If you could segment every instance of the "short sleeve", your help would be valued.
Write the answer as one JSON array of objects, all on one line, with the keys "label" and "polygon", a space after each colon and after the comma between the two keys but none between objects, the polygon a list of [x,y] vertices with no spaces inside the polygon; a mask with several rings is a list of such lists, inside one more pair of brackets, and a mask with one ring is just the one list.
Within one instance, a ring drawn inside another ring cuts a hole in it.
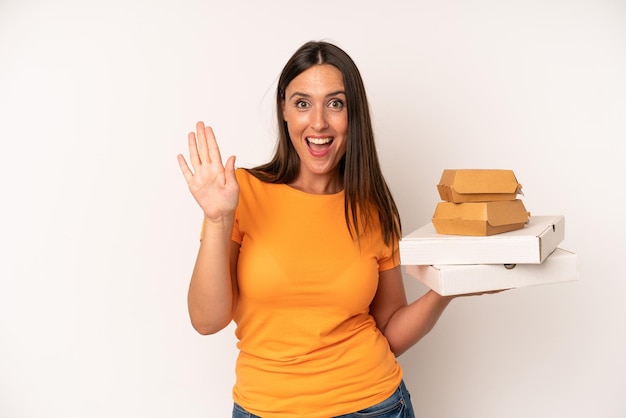
[{"label": "short sleeve", "polygon": [[381,258],[380,257],[378,261],[379,267],[379,271],[384,271],[389,270],[399,265],[400,265],[399,244],[397,240],[393,240],[392,246],[385,245]]},{"label": "short sleeve", "polygon": [[248,172],[244,169],[239,168],[235,172],[239,186],[239,203],[235,211],[235,215],[234,219],[233,228],[231,236],[232,241],[241,244],[243,240],[243,233],[241,229],[240,222],[241,217],[243,208],[243,203],[246,199],[249,194],[250,188],[250,181]]}]

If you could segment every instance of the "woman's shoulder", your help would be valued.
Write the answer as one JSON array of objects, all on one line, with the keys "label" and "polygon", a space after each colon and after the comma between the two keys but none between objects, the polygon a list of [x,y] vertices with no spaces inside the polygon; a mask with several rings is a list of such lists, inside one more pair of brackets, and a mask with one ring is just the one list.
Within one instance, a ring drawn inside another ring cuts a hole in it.
[{"label": "woman's shoulder", "polygon": [[254,188],[254,185],[253,185],[255,178],[246,168],[237,168],[235,171],[236,178],[240,188],[240,191],[245,191]]},{"label": "woman's shoulder", "polygon": [[248,169],[244,168],[236,168],[235,170],[235,174],[238,181],[245,180],[252,176],[251,173],[249,173]]},{"label": "woman's shoulder", "polygon": [[249,169],[245,168],[236,168],[235,173],[241,191],[258,190],[265,190],[268,186],[269,183],[263,181],[253,174]]}]

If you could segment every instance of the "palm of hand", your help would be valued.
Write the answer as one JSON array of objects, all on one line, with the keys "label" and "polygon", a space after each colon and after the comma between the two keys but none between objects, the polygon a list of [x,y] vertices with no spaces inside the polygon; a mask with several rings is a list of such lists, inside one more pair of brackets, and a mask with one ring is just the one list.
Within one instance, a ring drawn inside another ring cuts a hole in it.
[{"label": "palm of hand", "polygon": [[196,134],[190,133],[188,137],[191,169],[182,155],[178,156],[179,165],[188,185],[190,191],[208,219],[218,221],[225,217],[230,216],[234,213],[238,202],[239,188],[235,175],[234,168],[235,157],[231,156],[223,166],[218,145],[211,127],[205,127],[201,121],[196,124]]}]

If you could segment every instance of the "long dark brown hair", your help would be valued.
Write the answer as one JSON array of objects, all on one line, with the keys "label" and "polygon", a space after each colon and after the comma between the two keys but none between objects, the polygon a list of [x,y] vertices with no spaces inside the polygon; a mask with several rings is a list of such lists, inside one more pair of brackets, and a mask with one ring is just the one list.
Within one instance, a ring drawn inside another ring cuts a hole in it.
[{"label": "long dark brown hair", "polygon": [[352,237],[358,239],[369,223],[372,215],[377,212],[382,231],[383,239],[386,245],[391,245],[401,237],[401,226],[399,214],[394,200],[381,171],[376,149],[368,102],[362,78],[356,65],[347,53],[335,45],[325,42],[310,41],[301,46],[287,62],[279,78],[276,95],[276,112],[278,127],[278,141],[274,157],[267,163],[248,170],[252,174],[263,182],[286,184],[294,181],[299,171],[300,161],[289,136],[287,124],[283,119],[282,107],[287,86],[297,76],[314,65],[329,64],[334,66],[342,73],[346,96],[348,121],[347,144],[346,153],[339,163],[338,170],[343,179],[345,199],[344,206],[346,223]]}]

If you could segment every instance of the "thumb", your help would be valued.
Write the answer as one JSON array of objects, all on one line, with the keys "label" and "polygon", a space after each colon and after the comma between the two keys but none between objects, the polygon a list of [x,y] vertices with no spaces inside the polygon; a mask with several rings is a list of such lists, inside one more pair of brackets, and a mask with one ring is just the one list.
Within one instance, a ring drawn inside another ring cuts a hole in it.
[{"label": "thumb", "polygon": [[227,181],[235,181],[236,183],[235,168],[235,164],[236,156],[232,155],[234,156],[230,156],[226,162],[225,167],[225,172],[227,179]]}]

